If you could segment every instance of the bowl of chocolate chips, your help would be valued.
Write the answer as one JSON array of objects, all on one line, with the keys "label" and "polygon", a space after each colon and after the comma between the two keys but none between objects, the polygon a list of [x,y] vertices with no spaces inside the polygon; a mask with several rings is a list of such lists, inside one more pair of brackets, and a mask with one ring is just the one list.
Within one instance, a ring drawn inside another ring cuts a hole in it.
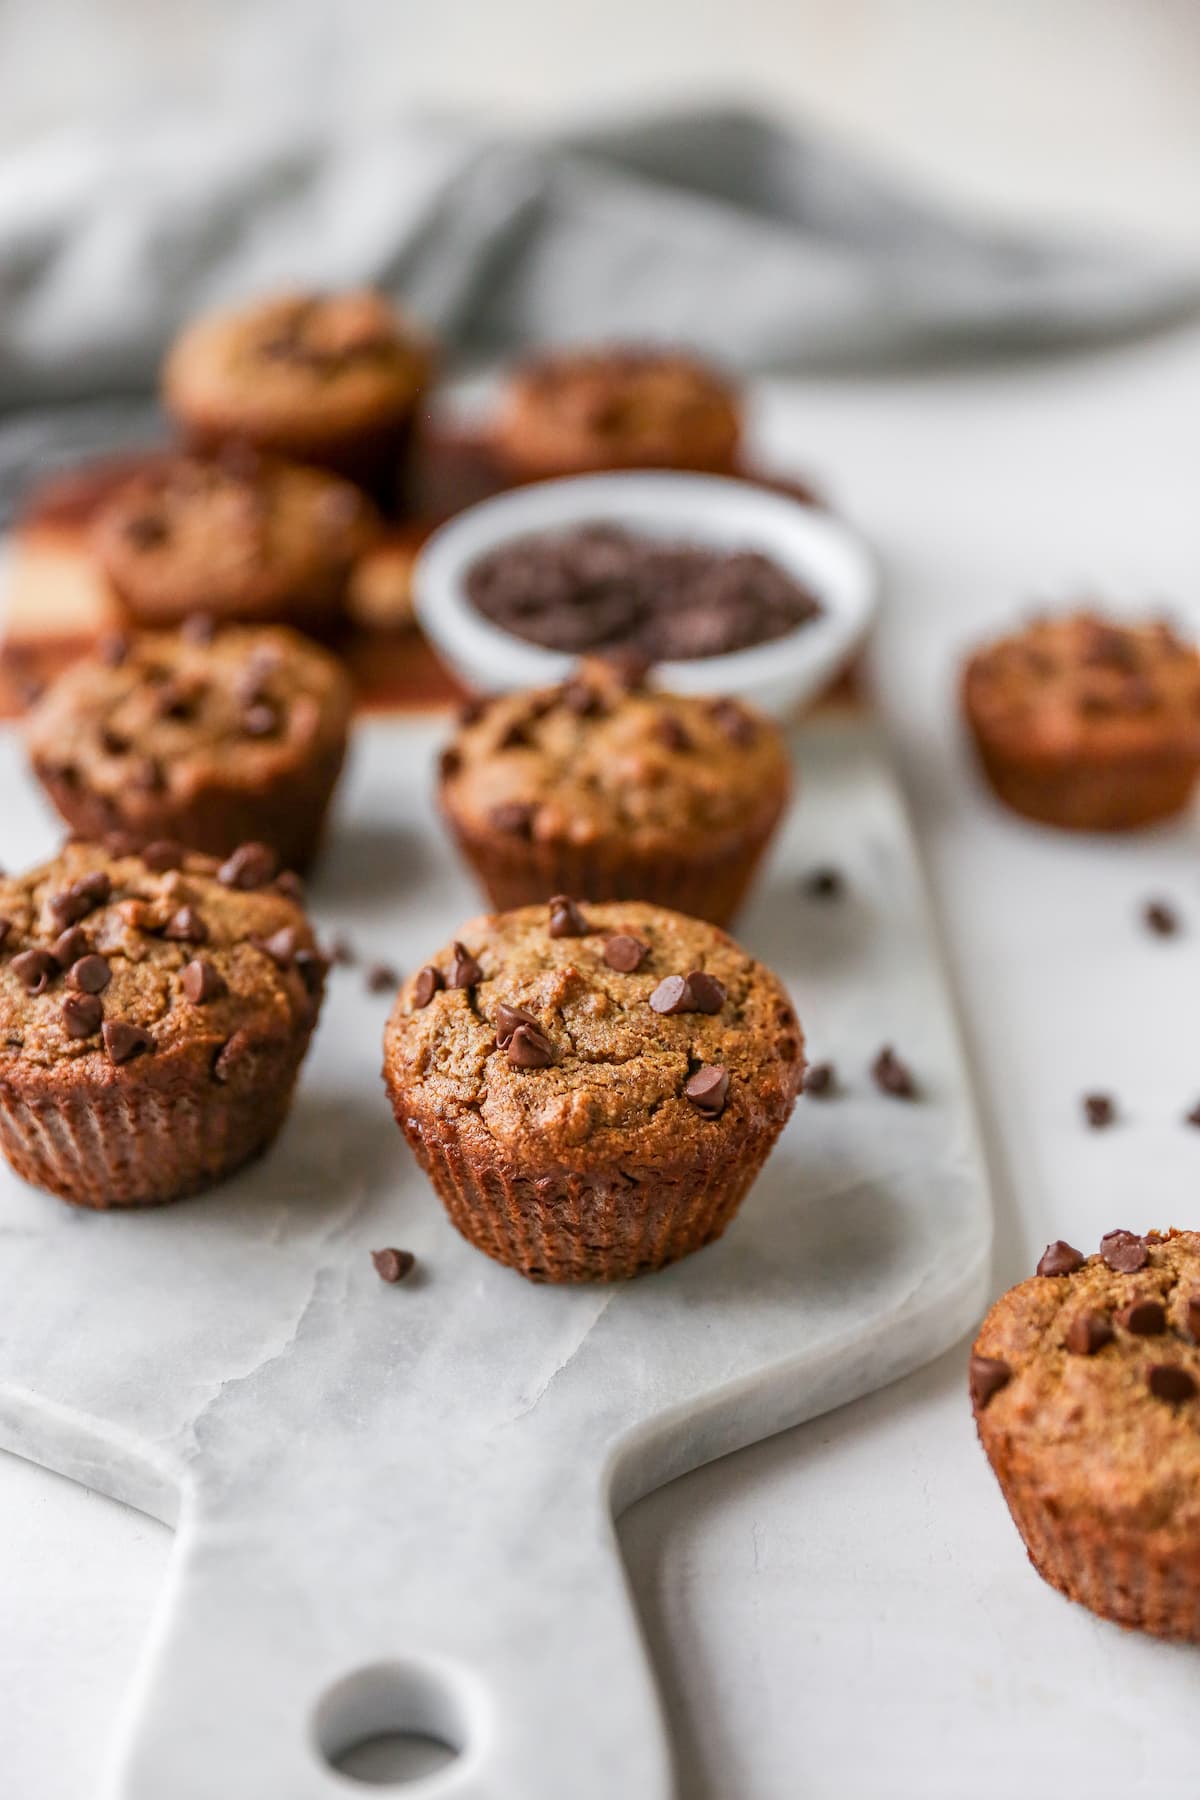
[{"label": "bowl of chocolate chips", "polygon": [[876,574],[866,546],[843,522],[783,494],[717,476],[632,471],[547,481],[500,495],[462,512],[430,538],[413,569],[413,592],[418,621],[444,661],[470,686],[487,690],[534,687],[565,679],[582,655],[613,656],[654,664],[659,683],[677,692],[734,694],[776,714],[788,714],[823,691],[850,661],[871,623],[876,603]]}]

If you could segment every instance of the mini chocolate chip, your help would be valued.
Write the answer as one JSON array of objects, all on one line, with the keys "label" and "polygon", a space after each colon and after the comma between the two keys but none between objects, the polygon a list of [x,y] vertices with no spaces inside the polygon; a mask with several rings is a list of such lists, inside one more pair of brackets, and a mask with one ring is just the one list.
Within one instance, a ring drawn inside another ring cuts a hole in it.
[{"label": "mini chocolate chip", "polygon": [[108,726],[103,726],[100,731],[100,740],[103,751],[109,756],[118,757],[127,754],[131,747],[131,740],[127,737]]},{"label": "mini chocolate chip", "polygon": [[1163,1334],[1167,1328],[1167,1315],[1164,1306],[1156,1299],[1144,1298],[1132,1302],[1117,1314],[1117,1322],[1125,1329],[1137,1336],[1155,1336]]},{"label": "mini chocolate chip", "polygon": [[702,970],[691,970],[685,978],[692,997],[692,1010],[703,1014],[714,1015],[720,1012],[725,1003],[726,991],[721,982]]},{"label": "mini chocolate chip", "polygon": [[279,872],[274,879],[272,886],[275,892],[300,904],[305,900],[305,889],[302,877],[293,870],[285,869]]},{"label": "mini chocolate chip", "polygon": [[440,971],[432,965],[426,965],[419,970],[415,979],[412,993],[413,1005],[418,1009],[423,1009],[430,1004],[436,992],[444,987],[444,981]]},{"label": "mini chocolate chip", "polygon": [[845,879],[839,870],[831,866],[816,868],[805,878],[804,885],[805,891],[810,897],[820,899],[839,899],[845,891]]},{"label": "mini chocolate chip", "polygon": [[2,948],[10,933],[12,928],[12,922],[9,918],[0,916],[0,948]]},{"label": "mini chocolate chip", "polygon": [[128,658],[130,647],[129,639],[120,633],[111,633],[101,638],[96,644],[96,655],[106,666],[115,668],[121,666]]},{"label": "mini chocolate chip", "polygon": [[461,943],[456,941],[453,945],[451,968],[446,979],[448,988],[461,989],[470,988],[483,979],[483,971],[481,965]]},{"label": "mini chocolate chip", "polygon": [[203,647],[212,643],[216,635],[216,625],[212,616],[204,613],[196,613],[186,616],[180,627],[180,636],[190,644]]},{"label": "mini chocolate chip", "polygon": [[879,1053],[871,1066],[871,1075],[879,1089],[890,1096],[906,1100],[915,1099],[917,1091],[915,1081],[910,1069],[898,1058],[892,1046],[885,1046]]},{"label": "mini chocolate chip", "polygon": [[102,1003],[96,994],[85,992],[68,995],[62,1004],[62,1019],[68,1035],[75,1039],[82,1039],[92,1035],[100,1029],[103,1017]]},{"label": "mini chocolate chip", "polygon": [[1197,1391],[1195,1380],[1187,1370],[1176,1364],[1156,1364],[1149,1369],[1147,1379],[1151,1393],[1157,1398],[1170,1403],[1183,1403],[1194,1397]]},{"label": "mini chocolate chip", "polygon": [[1156,935],[1165,937],[1175,935],[1179,930],[1179,919],[1177,914],[1167,903],[1160,901],[1151,901],[1144,906],[1142,916],[1147,929]]},{"label": "mini chocolate chip", "polygon": [[42,993],[59,971],[54,957],[45,949],[31,948],[14,956],[11,965],[12,972],[31,995]]},{"label": "mini chocolate chip", "polygon": [[403,1280],[411,1271],[415,1265],[415,1257],[412,1252],[390,1247],[371,1252],[371,1258],[376,1271],[382,1280],[389,1284],[395,1284]]},{"label": "mini chocolate chip", "polygon": [[549,912],[548,933],[553,938],[582,937],[590,934],[591,927],[575,901],[568,896],[559,894],[549,900]]},{"label": "mini chocolate chip", "polygon": [[970,1394],[977,1410],[984,1411],[993,1398],[1008,1385],[1012,1378],[1013,1371],[1005,1360],[973,1354],[970,1360],[969,1373]]},{"label": "mini chocolate chip", "polygon": [[212,1067],[213,1079],[220,1084],[227,1084],[239,1067],[251,1057],[254,1051],[254,1040],[245,1028],[241,1028],[231,1036],[216,1054]]},{"label": "mini chocolate chip", "polygon": [[180,975],[180,985],[186,999],[193,1005],[201,1005],[221,996],[227,991],[227,984],[218,969],[209,960],[197,958],[191,961],[183,969]]},{"label": "mini chocolate chip", "polygon": [[805,1094],[820,1098],[830,1097],[836,1091],[836,1073],[833,1063],[823,1062],[811,1066],[806,1072],[803,1090]]},{"label": "mini chocolate chip", "polygon": [[499,751],[530,746],[530,739],[525,720],[517,719],[510,722],[497,740],[496,747]]},{"label": "mini chocolate chip", "polygon": [[194,715],[204,684],[185,685],[177,681],[166,684],[158,696],[158,710],[160,717],[184,721],[190,720]]},{"label": "mini chocolate chip", "polygon": [[722,1114],[726,1106],[730,1083],[729,1071],[723,1065],[705,1065],[696,1071],[685,1085],[684,1093],[692,1107],[705,1119],[716,1119]]},{"label": "mini chocolate chip", "polygon": [[650,954],[650,947],[630,934],[621,933],[608,939],[603,949],[603,959],[608,966],[618,972],[635,973]]},{"label": "mini chocolate chip", "polygon": [[147,844],[141,853],[143,862],[153,871],[163,873],[181,869],[184,864],[186,852],[183,846],[174,840],[160,839]]},{"label": "mini chocolate chip", "polygon": [[695,1010],[692,994],[687,979],[678,975],[664,977],[649,997],[649,1005],[659,1014],[671,1016]]},{"label": "mini chocolate chip", "polygon": [[1082,1253],[1063,1240],[1056,1240],[1047,1246],[1037,1266],[1036,1272],[1039,1277],[1063,1277],[1071,1275],[1084,1265],[1085,1259]]},{"label": "mini chocolate chip", "polygon": [[1078,1314],[1068,1326],[1064,1339],[1067,1350],[1074,1355],[1091,1356],[1111,1341],[1114,1335],[1111,1323],[1106,1315],[1096,1312]]},{"label": "mini chocolate chip", "polygon": [[373,993],[392,992],[399,984],[400,978],[399,973],[393,966],[382,962],[378,962],[371,965],[366,972],[365,980],[368,991]]},{"label": "mini chocolate chip", "polygon": [[68,888],[50,896],[46,903],[51,918],[61,929],[76,923],[111,897],[111,880],[103,871],[95,871],[75,882]]},{"label": "mini chocolate chip", "polygon": [[496,697],[487,693],[467,698],[459,709],[458,718],[459,725],[465,728],[477,723],[489,709]]},{"label": "mini chocolate chip", "polygon": [[549,1066],[553,1059],[553,1047],[547,1036],[535,1023],[521,1023],[516,1026],[507,1043],[507,1055],[511,1065],[526,1069],[537,1069]]},{"label": "mini chocolate chip", "polygon": [[268,937],[254,937],[251,941],[281,969],[286,970],[293,966],[299,945],[297,930],[293,927],[287,926],[279,929]]},{"label": "mini chocolate chip", "polygon": [[1187,1331],[1194,1341],[1200,1343],[1200,1295],[1193,1295],[1186,1300],[1184,1310]]},{"label": "mini chocolate chip", "polygon": [[670,715],[665,715],[656,722],[655,735],[659,742],[669,751],[682,754],[690,751],[693,747],[693,740],[683,724],[676,718]]},{"label": "mini chocolate chip", "polygon": [[146,1030],[125,1021],[105,1021],[102,1027],[103,1042],[110,1060],[115,1065],[121,1065],[145,1053],[153,1052],[155,1048],[154,1040]]},{"label": "mini chocolate chip", "polygon": [[280,862],[273,849],[263,843],[249,842],[239,846],[217,871],[217,878],[222,884],[234,889],[248,891],[267,885],[276,875]]},{"label": "mini chocolate chip", "polygon": [[493,828],[506,835],[528,838],[532,836],[533,824],[537,809],[531,804],[513,801],[502,803],[492,808],[489,816]]},{"label": "mini chocolate chip", "polygon": [[263,738],[276,734],[280,727],[280,716],[278,710],[271,704],[261,701],[248,707],[242,715],[241,726],[244,735],[253,738]]},{"label": "mini chocolate chip", "polygon": [[1128,1230],[1118,1229],[1105,1235],[1101,1240],[1100,1253],[1103,1260],[1110,1269],[1118,1273],[1136,1273],[1146,1266],[1148,1259],[1148,1250],[1142,1238]]},{"label": "mini chocolate chip", "polygon": [[95,994],[102,992],[111,980],[111,969],[107,960],[99,954],[88,954],[72,964],[66,978],[69,985],[82,993]]},{"label": "mini chocolate chip", "polygon": [[193,905],[184,905],[173,914],[163,929],[163,937],[173,941],[203,943],[207,941],[208,933],[206,925]]},{"label": "mini chocolate chip", "polygon": [[1115,1103],[1111,1096],[1101,1093],[1091,1093],[1084,1096],[1082,1103],[1087,1124],[1093,1129],[1104,1129],[1114,1122],[1116,1115]]},{"label": "mini chocolate chip", "polygon": [[497,1047],[503,1049],[507,1047],[515,1031],[523,1026],[531,1028],[536,1031],[540,1030],[537,1020],[528,1012],[501,1002],[496,1009],[495,1026]]},{"label": "mini chocolate chip", "polygon": [[67,969],[90,951],[90,945],[86,933],[78,926],[71,926],[61,933],[50,947],[52,955],[60,968]]},{"label": "mini chocolate chip", "polygon": [[452,745],[441,752],[438,761],[439,779],[444,782],[450,780],[460,772],[463,760],[461,752]]}]

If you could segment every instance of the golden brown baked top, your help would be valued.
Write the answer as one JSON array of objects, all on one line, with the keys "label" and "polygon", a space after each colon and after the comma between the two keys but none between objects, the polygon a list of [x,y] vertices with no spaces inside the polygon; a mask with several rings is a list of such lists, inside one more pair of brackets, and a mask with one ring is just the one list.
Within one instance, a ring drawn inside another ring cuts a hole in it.
[{"label": "golden brown baked top", "polygon": [[243,1050],[306,1029],[319,1005],[325,971],[310,926],[273,854],[262,846],[244,846],[222,864],[164,841],[141,854],[116,854],[104,846],[72,842],[51,862],[20,876],[0,879],[0,1081],[32,1069],[79,1069],[81,1078],[104,1079],[109,1071],[152,1060],[161,1079],[172,1051],[211,1056],[214,1080],[229,1079]]},{"label": "golden brown baked top", "polygon": [[345,581],[354,562],[374,540],[379,526],[373,507],[355,486],[323,471],[239,450],[216,458],[172,457],[131,479],[100,511],[92,537],[97,557],[119,590],[134,602],[152,602],[157,613],[175,620],[211,606],[224,616],[256,612],[268,604],[302,604],[308,596],[322,603]]},{"label": "golden brown baked top", "polygon": [[690,357],[660,349],[603,348],[591,350],[566,350],[531,359],[513,374],[499,409],[496,430],[501,448],[523,462],[567,469],[667,465],[723,467],[735,462],[740,435],[740,405],[735,391],[717,371]]},{"label": "golden brown baked top", "polygon": [[196,622],[179,633],[149,632],[114,638],[64,672],[34,708],[27,727],[30,755],[41,772],[85,784],[90,791],[119,801],[122,817],[136,816],[136,795],[144,794],[149,815],[160,813],[164,794],[183,803],[209,787],[255,789],[341,745],[349,726],[351,699],[348,677],[335,658],[295,632],[281,627],[230,627],[211,636]]},{"label": "golden brown baked top", "polygon": [[595,1171],[608,1166],[665,1166],[713,1156],[717,1139],[786,1120],[799,1088],[804,1068],[800,1028],[781,982],[718,928],[639,901],[590,905],[560,897],[550,904],[474,919],[402,987],[385,1035],[385,1075],[398,1108],[457,1119],[460,1130],[517,1164]]},{"label": "golden brown baked top", "polygon": [[983,1322],[972,1356],[972,1388],[981,1435],[991,1454],[1035,1480],[1043,1492],[1071,1510],[1142,1528],[1200,1529],[1200,1233],[1150,1233],[1143,1237],[1119,1230],[1104,1237],[1100,1254],[1085,1259],[1065,1243],[1050,1246],[1039,1267],[1067,1271],[1035,1275],[999,1298]]},{"label": "golden brown baked top", "polygon": [[786,742],[776,724],[737,701],[668,694],[630,683],[637,678],[621,665],[597,659],[583,662],[576,677],[557,687],[506,694],[474,704],[441,759],[441,800],[450,817],[472,832],[491,831],[537,841],[585,844],[618,835],[638,851],[711,840],[717,852],[723,834],[741,835],[750,820],[779,810],[791,782]]},{"label": "golden brown baked top", "polygon": [[327,294],[299,293],[276,295],[202,317],[183,331],[168,355],[162,376],[167,409],[185,421],[272,440],[276,433],[318,446],[322,439],[375,428],[407,413],[429,372],[431,348],[410,321],[379,292],[366,290]]},{"label": "golden brown baked top", "polygon": [[964,703],[973,725],[989,739],[1008,741],[1023,755],[1048,758],[1126,753],[1176,744],[1200,755],[1200,655],[1166,623],[1118,624],[1086,611],[1066,617],[1038,619],[1018,633],[979,650],[968,662],[964,676]]}]

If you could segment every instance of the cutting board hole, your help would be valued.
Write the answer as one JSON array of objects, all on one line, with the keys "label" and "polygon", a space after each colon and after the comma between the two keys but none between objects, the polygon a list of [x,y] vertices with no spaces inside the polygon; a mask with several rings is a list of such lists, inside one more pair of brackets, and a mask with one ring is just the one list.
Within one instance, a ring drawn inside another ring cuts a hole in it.
[{"label": "cutting board hole", "polygon": [[338,1682],[320,1699],[313,1724],[317,1748],[328,1766],[347,1779],[368,1786],[400,1788],[433,1796],[438,1790],[437,1774],[454,1764],[467,1745],[466,1707],[452,1677],[439,1667],[413,1663],[396,1663],[362,1668]]}]

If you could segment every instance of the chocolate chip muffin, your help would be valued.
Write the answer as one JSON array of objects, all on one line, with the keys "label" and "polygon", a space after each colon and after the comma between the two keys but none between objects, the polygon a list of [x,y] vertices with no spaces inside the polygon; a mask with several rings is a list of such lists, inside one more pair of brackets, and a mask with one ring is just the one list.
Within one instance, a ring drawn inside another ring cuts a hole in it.
[{"label": "chocolate chip muffin", "polygon": [[782,984],[719,929],[644,903],[585,905],[559,894],[550,903],[477,919],[403,985],[385,1032],[384,1077],[398,1123],[458,1229],[477,1247],[532,1279],[559,1282],[621,1279],[658,1268],[718,1238],[736,1212],[790,1114],[805,1071],[801,1031]]},{"label": "chocolate chip muffin", "polygon": [[377,540],[378,521],[372,506],[354,485],[322,471],[238,451],[216,458],[166,458],[122,486],[98,513],[91,540],[100,565],[124,612],[141,625],[170,626],[199,611],[226,622],[282,621],[322,635],[341,618],[351,575],[360,556]]},{"label": "chocolate chip muffin", "polygon": [[1114,831],[1136,828],[1180,812],[1189,805],[1200,770],[1200,655],[1165,623],[1121,625],[1083,611],[1067,618],[1037,620],[1019,633],[980,650],[967,662],[962,685],[963,708],[987,779],[1002,802],[1029,819],[1073,830]]},{"label": "chocolate chip muffin", "polygon": [[619,347],[560,351],[529,360],[513,374],[501,402],[494,428],[494,448],[500,462],[518,480],[610,470],[653,468],[720,473],[735,473],[741,434],[740,404],[735,390],[717,371],[693,358],[667,350]]},{"label": "chocolate chip muffin", "polygon": [[407,445],[416,405],[429,378],[433,359],[430,342],[381,294],[366,290],[321,295],[302,293],[273,296],[201,318],[184,331],[167,356],[162,381],[165,405],[192,443],[202,447],[237,441],[332,469],[388,496]]},{"label": "chocolate chip muffin", "polygon": [[53,861],[22,876],[0,879],[0,1149],[19,1176],[74,1203],[100,1208],[171,1201],[213,1185],[266,1148],[280,1129],[320,1006],[326,970],[309,926],[266,846],[245,844],[223,864],[165,842],[139,856],[93,844],[72,843]]},{"label": "chocolate chip muffin", "polygon": [[34,770],[57,809],[77,834],[94,837],[119,829],[141,844],[164,837],[223,856],[247,839],[265,842],[287,867],[305,867],[315,854],[346,749],[351,707],[350,684],[340,664],[316,645],[283,627],[230,628],[213,636],[200,620],[181,631],[112,638],[64,673],[37,703],[28,722],[28,746]]},{"label": "chocolate chip muffin", "polygon": [[733,917],[784,810],[791,786],[787,743],[776,725],[734,700],[677,696],[647,688],[633,664],[586,661],[575,678],[558,687],[519,692],[472,703],[440,762],[440,807],[460,848],[495,907],[509,907],[569,891],[595,900],[644,898],[724,925]]},{"label": "chocolate chip muffin", "polygon": [[1047,1248],[1036,1274],[999,1298],[982,1325],[971,1360],[970,1387],[979,1435],[1035,1568],[1052,1586],[1104,1617],[1159,1635],[1200,1641],[1200,1233],[1174,1231],[1143,1236],[1117,1229],[1102,1239],[1099,1254],[1087,1257],[1061,1240]]}]

